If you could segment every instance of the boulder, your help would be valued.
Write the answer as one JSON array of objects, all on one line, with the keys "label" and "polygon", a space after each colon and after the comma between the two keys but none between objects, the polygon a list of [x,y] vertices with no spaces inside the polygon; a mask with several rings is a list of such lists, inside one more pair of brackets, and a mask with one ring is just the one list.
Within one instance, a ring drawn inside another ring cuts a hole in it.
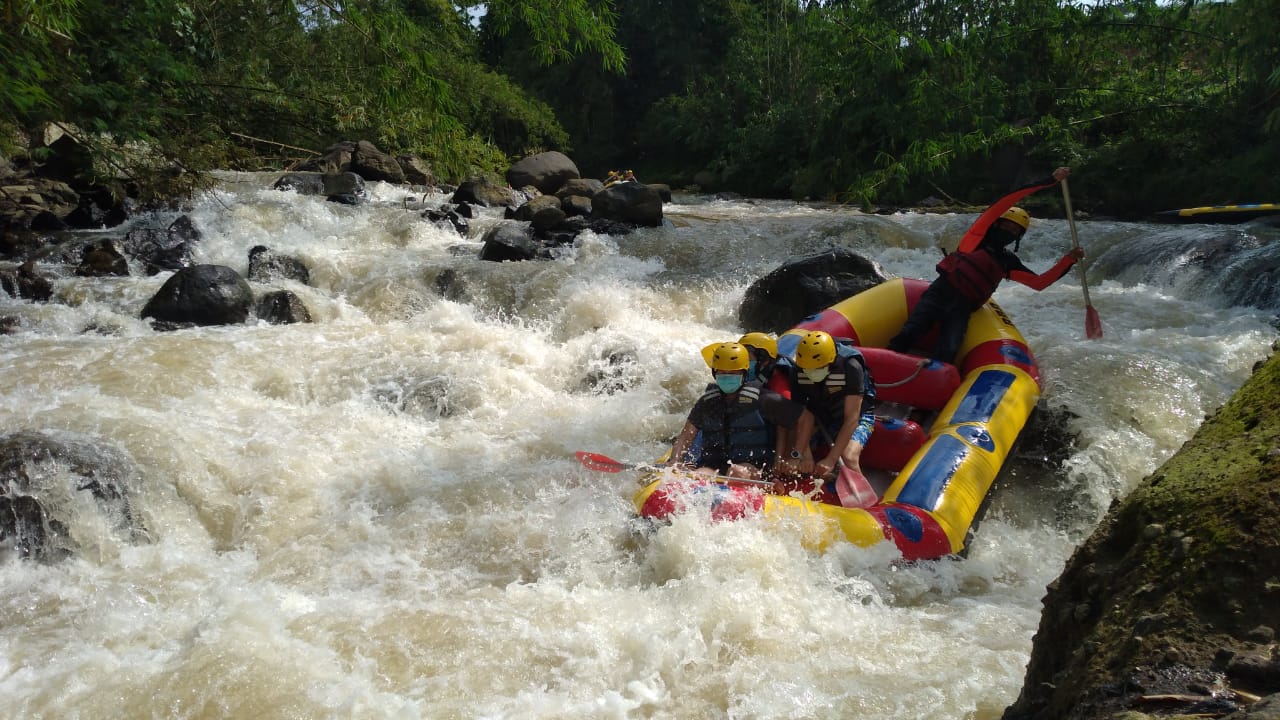
[{"label": "boulder", "polygon": [[148,302],[140,315],[167,323],[200,325],[204,326],[243,323],[248,316],[253,300],[252,291],[247,281],[231,268],[219,265],[195,265],[175,272]]},{"label": "boulder", "polygon": [[591,178],[574,178],[565,182],[554,194],[562,200],[572,196],[577,196],[590,198],[603,189],[604,185],[600,180]]},{"label": "boulder", "polygon": [[358,204],[368,196],[363,177],[353,172],[326,173],[310,172],[292,172],[284,175],[273,184],[273,188],[281,190],[292,191],[302,195],[323,195],[330,200],[347,204]]},{"label": "boulder", "polygon": [[514,193],[511,189],[496,185],[483,178],[473,178],[465,181],[457,188],[451,197],[450,202],[457,204],[467,203],[480,205],[486,207],[503,207],[514,208],[517,204]]},{"label": "boulder", "polygon": [[275,279],[289,279],[305,284],[309,284],[309,271],[307,267],[300,259],[287,255],[275,253],[265,246],[257,245],[250,249],[247,275],[249,280],[259,282],[268,282]]},{"label": "boulder", "polygon": [[84,249],[81,259],[75,270],[76,276],[91,277],[126,276],[130,275],[128,264],[126,259],[119,251],[111,239],[102,239],[87,245]]},{"label": "boulder", "polygon": [[[1020,696],[1004,715],[1005,720],[1110,718],[1152,705],[1152,698],[1161,698],[1160,715],[1220,717],[1249,700],[1243,695],[1266,696],[1280,692],[1280,661],[1275,653],[1275,628],[1280,628],[1280,435],[1280,354],[1274,352],[1224,406],[1215,412],[1183,447],[1111,510],[1086,541],[1078,547],[1047,592]],[[1274,701],[1265,712],[1257,704],[1228,717],[1280,717]]]},{"label": "boulder", "polygon": [[381,181],[399,184],[404,183],[406,178],[403,170],[395,158],[388,154],[381,151],[370,142],[364,140],[357,142],[351,156],[350,170],[368,181]]},{"label": "boulder", "polygon": [[259,300],[256,310],[257,317],[271,324],[281,324],[308,323],[312,322],[312,317],[308,309],[298,296],[291,291],[283,290],[268,292]]},{"label": "boulder", "polygon": [[[139,481],[138,471],[126,453],[113,443],[96,437],[55,430],[17,432],[0,437],[0,542],[15,549],[20,556],[44,560],[61,559],[80,550],[80,541],[70,528],[100,525],[129,543],[144,540],[149,536],[132,507],[131,498]],[[80,516],[91,508],[102,515],[106,522]]]},{"label": "boulder", "polygon": [[806,317],[886,280],[884,272],[876,262],[843,248],[834,249],[788,262],[755,282],[747,290],[738,312],[739,326],[753,331],[784,332]]},{"label": "boulder", "polygon": [[12,297],[21,298],[39,302],[46,302],[52,297],[53,291],[51,282],[36,271],[35,262],[29,260],[13,270],[6,270],[0,271],[0,289]]},{"label": "boulder", "polygon": [[484,237],[479,259],[491,261],[520,261],[536,258],[543,246],[532,237],[528,224],[512,222],[502,222],[489,230]]},{"label": "boulder", "polygon": [[123,251],[143,264],[146,274],[153,275],[165,270],[176,270],[191,265],[194,246],[203,237],[187,214],[176,218],[166,229],[150,228],[135,228],[126,234],[123,244]]},{"label": "boulder", "polygon": [[555,194],[567,181],[581,177],[578,169],[571,159],[557,151],[548,151],[529,156],[513,164],[506,173],[506,181],[516,189],[530,184],[544,194]]},{"label": "boulder", "polygon": [[622,222],[634,225],[655,227],[662,225],[662,199],[656,190],[646,185],[635,182],[622,182],[605,188],[592,197],[592,217],[602,219]]}]

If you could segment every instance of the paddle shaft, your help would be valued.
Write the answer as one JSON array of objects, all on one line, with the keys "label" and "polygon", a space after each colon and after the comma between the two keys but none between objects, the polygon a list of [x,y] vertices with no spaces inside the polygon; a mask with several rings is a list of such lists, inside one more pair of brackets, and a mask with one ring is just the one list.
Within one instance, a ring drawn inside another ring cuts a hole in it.
[{"label": "paddle shaft", "polygon": [[[1067,220],[1073,248],[1080,248],[1079,244],[1069,190],[1068,181],[1064,178],[1061,183]],[[1077,262],[1076,266],[1082,288],[1084,300],[1086,306],[1091,306],[1091,304],[1084,267],[1082,262]]]}]

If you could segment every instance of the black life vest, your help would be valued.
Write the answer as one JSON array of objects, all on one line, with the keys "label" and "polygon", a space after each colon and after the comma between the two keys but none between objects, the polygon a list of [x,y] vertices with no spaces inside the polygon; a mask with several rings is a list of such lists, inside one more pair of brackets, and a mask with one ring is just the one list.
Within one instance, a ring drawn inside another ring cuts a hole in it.
[{"label": "black life vest", "polygon": [[[814,413],[818,420],[838,426],[843,423],[846,376],[845,369],[837,359],[824,381],[815,384],[798,367],[790,366],[792,387],[797,399],[803,402]],[[847,362],[858,362],[863,372],[862,404],[861,414],[865,415],[874,412],[876,393],[875,383],[864,357],[848,339],[837,339],[836,343],[837,357]]]},{"label": "black life vest", "polygon": [[994,254],[982,249],[971,252],[954,252],[946,256],[936,267],[937,271],[944,276],[949,284],[976,308],[980,306],[990,298],[1001,281],[1007,277],[1006,270]]},{"label": "black life vest", "polygon": [[702,465],[716,466],[726,462],[743,463],[764,467],[774,460],[776,436],[774,426],[765,419],[760,410],[760,394],[763,388],[759,381],[746,383],[727,404],[723,393],[714,385],[709,385],[701,400],[716,402],[724,409],[724,413],[714,413],[700,429],[702,436]]}]

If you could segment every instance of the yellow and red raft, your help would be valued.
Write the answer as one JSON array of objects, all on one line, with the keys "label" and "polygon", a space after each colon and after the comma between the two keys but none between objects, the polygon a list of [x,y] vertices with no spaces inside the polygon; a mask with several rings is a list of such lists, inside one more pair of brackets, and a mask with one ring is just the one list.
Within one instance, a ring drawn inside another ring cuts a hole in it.
[{"label": "yellow and red raft", "polygon": [[[876,504],[863,508],[843,508],[825,493],[772,494],[758,484],[678,477],[669,472],[655,473],[633,499],[640,516],[660,519],[687,510],[692,493],[704,500],[711,492],[714,518],[721,519],[757,512],[774,519],[797,519],[818,531],[804,533],[804,544],[820,551],[841,539],[862,547],[892,540],[906,559],[938,558],[960,552],[994,481],[1041,395],[1039,370],[1022,334],[992,300],[972,314],[955,366],[935,361],[918,370],[919,357],[885,350],[928,284],[923,280],[895,279],[871,288],[802,321],[778,339],[780,356],[793,353],[800,336],[808,330],[823,330],[838,338],[850,338],[862,351],[878,387],[877,425],[862,455],[863,469],[883,476],[887,487]],[[930,347],[934,338],[926,336],[924,347]]]}]

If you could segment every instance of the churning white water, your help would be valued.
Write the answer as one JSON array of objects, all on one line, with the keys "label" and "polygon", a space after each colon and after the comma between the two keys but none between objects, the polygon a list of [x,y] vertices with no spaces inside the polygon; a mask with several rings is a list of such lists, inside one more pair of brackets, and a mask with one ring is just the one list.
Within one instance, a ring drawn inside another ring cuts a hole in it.
[{"label": "churning white water", "polygon": [[[0,299],[0,314],[18,318],[14,333],[0,338],[0,433],[28,430],[68,433],[118,448],[139,468],[133,500],[152,542],[129,543],[86,508],[69,508],[79,554],[58,564],[0,558],[0,716],[19,718],[997,718],[1019,691],[1045,587],[1109,505],[1157,467],[1241,384],[1277,337],[1270,310],[1239,305],[1213,290],[1215,266],[1189,261],[1191,250],[1212,242],[1237,248],[1232,273],[1248,272],[1249,252],[1265,257],[1275,229],[1080,222],[1079,235],[1090,254],[1092,300],[1106,327],[1102,341],[1085,340],[1082,291],[1074,274],[1041,294],[1006,282],[996,297],[1025,334],[1042,367],[1046,406],[1068,410],[1076,440],[1063,473],[1000,488],[966,558],[898,567],[891,549],[838,546],[821,556],[800,548],[802,529],[749,521],[713,525],[695,512],[647,534],[631,522],[634,476],[585,471],[572,454],[585,449],[632,462],[658,457],[708,378],[698,348],[740,334],[736,311],[747,285],[791,257],[842,245],[876,260],[892,275],[932,277],[939,241],[954,243],[973,217],[948,215],[869,216],[841,208],[683,198],[665,208],[672,225],[617,237],[587,235],[553,261],[498,264],[478,261],[479,233],[500,216],[486,213],[465,238],[421,220],[406,189],[373,184],[373,203],[355,208],[268,189],[272,176],[228,175],[222,189],[197,201],[189,213],[203,234],[196,260],[246,271],[248,250],[259,243],[307,262],[312,285],[281,281],[307,304],[316,323],[153,331],[138,313],[168,275],[89,279],[60,268],[51,304]],[[1036,221],[1020,255],[1041,271],[1070,247],[1065,221]],[[588,378],[604,376],[619,390],[599,393]],[[164,228],[172,215],[136,221]],[[632,351],[640,362],[610,363]]]}]

